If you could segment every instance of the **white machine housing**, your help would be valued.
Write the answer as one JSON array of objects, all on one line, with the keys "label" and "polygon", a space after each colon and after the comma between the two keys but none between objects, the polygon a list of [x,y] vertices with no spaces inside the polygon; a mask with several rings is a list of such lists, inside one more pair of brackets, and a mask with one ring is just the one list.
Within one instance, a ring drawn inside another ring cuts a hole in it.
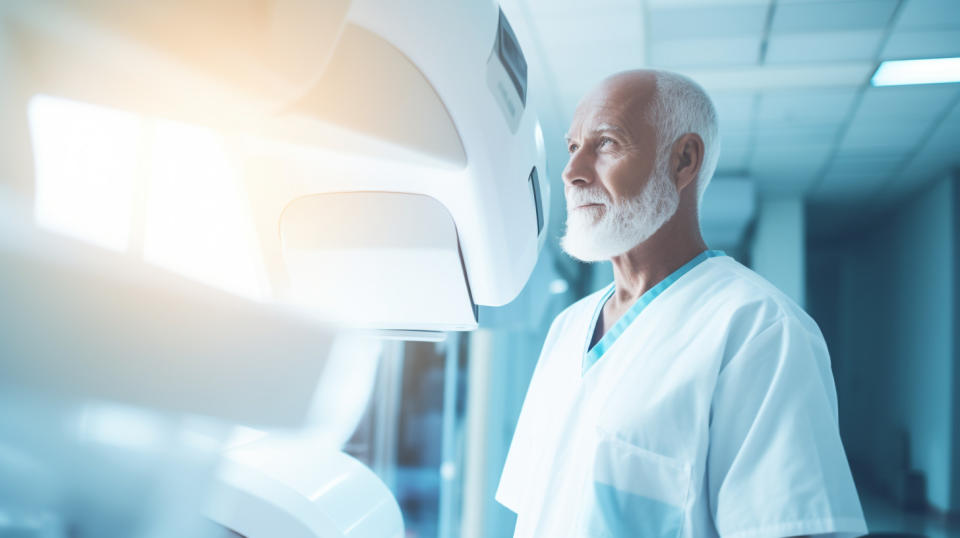
[{"label": "white machine housing", "polygon": [[[148,2],[43,0],[0,5],[0,69],[14,82],[0,89],[7,144],[0,148],[0,169],[9,188],[29,192],[32,170],[25,110],[32,95],[47,94],[205,126],[261,143],[244,147],[239,164],[250,198],[260,246],[274,298],[306,307],[336,321],[381,329],[468,330],[477,327],[476,305],[501,306],[517,296],[531,273],[545,237],[549,196],[542,136],[534,109],[540,91],[523,56],[522,41],[495,2],[386,2],[374,0],[283,0]],[[330,240],[329,219],[308,210],[341,207],[339,229],[350,232]],[[339,303],[344,289],[352,290],[346,304]],[[342,238],[358,239],[359,249]]]},{"label": "white machine housing", "polygon": [[205,509],[207,517],[230,531],[249,538],[280,536],[291,538],[404,538],[404,526],[401,512],[396,500],[387,487],[369,468],[345,453],[311,444],[308,439],[274,439],[270,437],[228,450],[218,473],[218,480]]},{"label": "white machine housing", "polygon": [[[476,328],[476,305],[501,306],[517,296],[533,269],[544,235],[549,187],[545,176],[542,134],[531,105],[536,96],[518,40],[502,12],[491,2],[384,2],[357,0],[352,3],[342,35],[320,82],[292,110],[319,117],[374,137],[417,155],[413,160],[349,167],[345,174],[311,180],[302,194],[288,205],[280,221],[286,269],[297,297],[317,306],[332,305],[337,311],[326,313],[352,325],[421,330],[462,330]],[[326,194],[308,196],[309,190]]]},{"label": "white machine housing", "polygon": [[[418,331],[475,329],[477,305],[503,305],[518,295],[534,267],[549,216],[542,134],[533,111],[537,95],[518,39],[496,3],[356,0],[181,0],[133,3],[123,0],[16,0],[0,4],[0,199],[11,198],[17,223],[0,229],[1,289],[7,291],[9,324],[0,339],[6,386],[17,385],[24,401],[61,393],[65,406],[102,398],[164,411],[174,425],[180,413],[200,413],[219,420],[286,426],[298,425],[331,339],[329,331],[281,309],[240,300],[68,241],[38,232],[20,211],[33,205],[34,165],[26,112],[34,95],[45,94],[208,127],[229,134],[247,189],[274,298],[296,302],[351,325]],[[272,459],[262,466],[254,455],[279,449],[261,444],[231,453],[226,485],[249,505],[268,510],[280,496],[293,504],[268,513],[279,521],[316,523],[299,528],[309,536],[399,536],[404,532],[396,503],[374,474],[338,452],[315,455],[326,460],[305,472]],[[110,499],[142,500],[126,493],[130,480],[94,481],[94,471],[110,474],[113,451],[97,446],[97,466],[84,457],[53,462],[49,474],[65,481],[33,488],[47,498],[27,506],[29,513],[55,513],[59,493],[102,489]],[[30,421],[0,423],[0,448],[14,447],[26,454],[65,447],[41,428],[37,443],[22,441]],[[130,442],[122,413],[98,416],[112,428],[97,429],[106,444]],[[106,502],[102,511],[79,510],[81,516],[135,526],[142,521]],[[203,461],[191,467],[209,471],[209,457],[218,439],[184,433],[184,445],[202,445]],[[171,511],[186,521],[195,515],[194,497],[170,498]],[[244,514],[221,503],[218,514],[225,526]],[[157,482],[168,474],[146,461],[136,461]],[[206,477],[182,482],[174,471],[164,492]],[[351,514],[336,505],[362,494]],[[16,491],[3,490],[0,499],[5,508],[16,499]],[[276,536],[275,525],[246,530]],[[160,440],[176,429],[161,423]],[[14,461],[3,468],[28,469]]]}]

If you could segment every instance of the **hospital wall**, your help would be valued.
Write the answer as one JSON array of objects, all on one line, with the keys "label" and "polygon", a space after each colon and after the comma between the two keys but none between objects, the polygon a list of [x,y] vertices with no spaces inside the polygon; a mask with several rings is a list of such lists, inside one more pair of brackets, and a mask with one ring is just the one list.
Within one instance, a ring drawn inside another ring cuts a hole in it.
[{"label": "hospital wall", "polygon": [[760,202],[750,247],[750,259],[751,267],[803,307],[805,300],[805,217],[803,199],[799,196],[765,198]]},{"label": "hospital wall", "polygon": [[946,177],[904,200],[895,209],[873,220],[867,227],[837,239],[808,243],[808,310],[820,324],[831,351],[839,398],[841,434],[862,495],[866,491],[903,501],[925,490],[926,501],[937,510],[959,511],[960,443],[957,424],[960,382],[958,363],[958,257],[960,192],[957,178]]}]

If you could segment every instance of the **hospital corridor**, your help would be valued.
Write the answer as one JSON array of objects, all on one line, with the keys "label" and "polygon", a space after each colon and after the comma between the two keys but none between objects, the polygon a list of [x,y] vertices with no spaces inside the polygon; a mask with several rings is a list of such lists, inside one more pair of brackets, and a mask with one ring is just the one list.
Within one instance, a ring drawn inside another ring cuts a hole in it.
[{"label": "hospital corridor", "polygon": [[0,538],[960,538],[960,0],[1,0],[0,5]]}]

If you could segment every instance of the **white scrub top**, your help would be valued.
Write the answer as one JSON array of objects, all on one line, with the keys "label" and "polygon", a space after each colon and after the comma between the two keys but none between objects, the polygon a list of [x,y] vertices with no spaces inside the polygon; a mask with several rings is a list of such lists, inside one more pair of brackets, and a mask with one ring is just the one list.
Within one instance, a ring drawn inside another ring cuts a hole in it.
[{"label": "white scrub top", "polygon": [[826,345],[815,322],[791,300],[755,273],[716,250],[702,253],[639,299],[592,350],[588,349],[601,308],[614,291],[612,285],[577,302],[558,316],[549,332],[524,403],[496,496],[498,501],[518,514],[515,537],[672,537],[777,538],[801,535],[857,536],[868,532],[839,435],[836,396]]}]

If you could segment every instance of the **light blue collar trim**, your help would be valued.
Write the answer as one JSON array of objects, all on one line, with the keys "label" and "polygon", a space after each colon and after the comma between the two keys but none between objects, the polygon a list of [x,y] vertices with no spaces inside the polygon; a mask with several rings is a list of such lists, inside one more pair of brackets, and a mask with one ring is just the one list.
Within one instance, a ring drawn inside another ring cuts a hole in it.
[{"label": "light blue collar trim", "polygon": [[701,253],[682,266],[660,282],[645,292],[601,339],[595,346],[587,351],[596,329],[597,323],[603,307],[615,290],[615,284],[611,283],[599,301],[589,326],[582,367],[582,374],[586,373],[589,368],[594,365],[648,305],[674,283],[688,272],[706,259],[725,255],[724,251],[714,250],[708,250]]}]

